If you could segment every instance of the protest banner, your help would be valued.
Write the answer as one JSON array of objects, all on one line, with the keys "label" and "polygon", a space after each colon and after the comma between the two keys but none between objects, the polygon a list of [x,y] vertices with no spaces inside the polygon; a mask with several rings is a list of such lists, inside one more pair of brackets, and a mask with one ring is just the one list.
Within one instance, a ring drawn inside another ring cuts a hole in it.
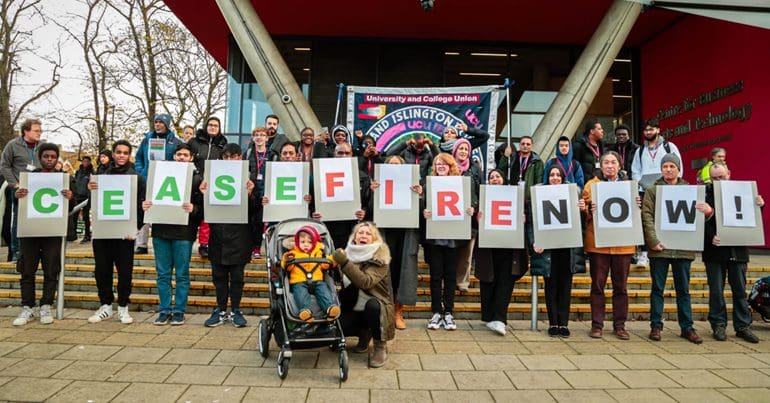
[{"label": "protest banner", "polygon": [[591,193],[597,208],[593,216],[595,243],[597,247],[616,247],[634,245],[640,245],[644,243],[641,215],[641,210],[636,201],[638,194],[638,183],[634,181],[603,182],[592,183]]},{"label": "protest banner", "polygon": [[321,158],[313,160],[314,185],[315,197],[315,211],[321,214],[323,221],[356,220],[355,212],[361,209],[359,175],[356,158]]},{"label": "protest banner", "polygon": [[207,190],[204,196],[204,218],[207,223],[216,223],[231,224],[248,223],[248,193],[246,187],[247,181],[249,180],[248,161],[230,160],[206,160],[204,169],[207,186]]},{"label": "protest banner", "polygon": [[304,218],[308,216],[308,203],[304,200],[304,196],[309,194],[309,162],[266,162],[265,194],[269,201],[263,208],[263,222],[277,222],[293,218]]},{"label": "protest banner", "polygon": [[374,170],[376,179],[380,186],[374,192],[374,201],[373,218],[379,228],[419,228],[419,195],[411,190],[411,186],[419,183],[419,166],[415,164],[402,165],[398,164],[376,164]]},{"label": "protest banner", "polygon": [[479,225],[478,246],[484,248],[512,248],[519,249],[524,247],[524,237],[525,233],[524,220],[524,192],[523,185],[518,186],[496,185],[480,185],[480,209],[482,216]]},{"label": "protest banner", "polygon": [[563,184],[561,185],[541,185],[531,187],[532,198],[531,203],[533,219],[534,241],[538,248],[549,249],[579,247],[583,246],[581,223],[578,205],[578,187],[574,184]]},{"label": "protest banner", "polygon": [[660,242],[664,244],[667,249],[674,249],[696,251],[703,251],[705,215],[697,211],[695,205],[697,201],[705,199],[705,187],[692,185],[657,185],[655,213],[655,231]]},{"label": "protest banner", "polygon": [[152,201],[153,205],[144,215],[144,222],[152,224],[165,224],[184,225],[188,223],[189,214],[182,207],[182,203],[190,201],[193,170],[193,164],[173,161],[150,161],[149,168],[146,200]]},{"label": "protest banner", "polygon": [[471,205],[471,199],[470,178],[466,176],[428,176],[427,181],[427,201],[426,205],[431,212],[431,218],[426,220],[426,239],[471,239],[471,217],[466,211]]},{"label": "protest banner", "polygon": [[764,230],[761,212],[761,208],[755,202],[758,193],[756,181],[741,181],[723,180],[714,182],[715,209],[716,215],[712,220],[716,218],[717,230],[720,240],[720,246],[764,246]]},{"label": "protest banner", "polygon": [[44,237],[65,236],[67,232],[69,201],[60,193],[65,189],[69,189],[69,175],[65,173],[20,172],[19,186],[28,190],[28,194],[19,202],[19,212],[17,232],[17,237]]},{"label": "protest banner", "polygon": [[142,207],[137,205],[137,187],[138,179],[137,175],[95,175],[92,180],[97,183],[98,188],[91,191],[91,200],[92,210],[95,214],[92,224],[92,239],[123,239],[127,237],[135,237],[137,232],[137,209]]}]

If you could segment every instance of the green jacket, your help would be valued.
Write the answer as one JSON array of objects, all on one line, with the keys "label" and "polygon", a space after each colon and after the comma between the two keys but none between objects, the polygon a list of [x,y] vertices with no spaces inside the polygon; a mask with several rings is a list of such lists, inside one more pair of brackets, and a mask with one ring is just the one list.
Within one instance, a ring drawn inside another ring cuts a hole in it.
[{"label": "green jacket", "polygon": [[645,243],[649,249],[648,254],[649,258],[676,258],[694,260],[695,256],[695,252],[691,251],[678,250],[674,249],[666,249],[662,251],[655,251],[651,249],[655,246],[659,244],[660,242],[655,229],[655,219],[656,199],[657,185],[675,186],[682,185],[689,185],[683,178],[678,178],[677,185],[667,185],[662,177],[651,186],[645,192],[642,208],[642,220]]}]

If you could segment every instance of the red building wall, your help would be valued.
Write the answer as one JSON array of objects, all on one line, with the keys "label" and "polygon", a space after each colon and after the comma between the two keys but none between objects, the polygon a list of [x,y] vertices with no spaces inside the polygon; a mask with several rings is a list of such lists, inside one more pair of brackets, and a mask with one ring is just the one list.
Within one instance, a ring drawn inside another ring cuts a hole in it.
[{"label": "red building wall", "polygon": [[[760,195],[770,204],[770,30],[763,29],[696,16],[688,16],[641,47],[641,85],[642,114],[644,119],[659,118],[661,129],[682,150],[684,175],[687,180],[694,184],[696,171],[690,167],[693,161],[700,158],[709,158],[712,147],[719,146],[727,149],[727,163],[735,180],[757,180]],[[770,213],[764,212],[765,248],[770,248]]]}]

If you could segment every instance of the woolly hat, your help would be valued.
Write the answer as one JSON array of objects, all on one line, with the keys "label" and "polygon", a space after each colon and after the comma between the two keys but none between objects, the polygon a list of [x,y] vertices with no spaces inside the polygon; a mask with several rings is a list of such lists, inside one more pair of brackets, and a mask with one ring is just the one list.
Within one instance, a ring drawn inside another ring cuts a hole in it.
[{"label": "woolly hat", "polygon": [[163,113],[159,114],[155,114],[154,121],[160,121],[164,123],[167,131],[171,131],[171,116],[168,114]]},{"label": "woolly hat", "polygon": [[661,168],[663,164],[667,162],[671,162],[675,164],[680,172],[681,170],[681,161],[680,159],[676,154],[672,153],[668,153],[662,158],[661,163]]},{"label": "woolly hat", "polygon": [[310,235],[313,241],[312,248],[311,246],[311,251],[316,248],[317,243],[321,240],[318,232],[313,226],[307,225],[299,228],[295,234],[294,238],[294,242],[295,246],[299,247],[299,237],[302,232],[306,233]]}]

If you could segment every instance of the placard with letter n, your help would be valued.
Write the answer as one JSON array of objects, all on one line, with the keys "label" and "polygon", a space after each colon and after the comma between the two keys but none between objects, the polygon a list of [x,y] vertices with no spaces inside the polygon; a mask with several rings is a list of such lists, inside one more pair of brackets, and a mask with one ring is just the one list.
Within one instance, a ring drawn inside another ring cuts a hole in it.
[{"label": "placard with letter n", "polygon": [[467,240],[471,238],[471,218],[466,211],[471,205],[471,199],[470,178],[466,176],[428,176],[427,181],[427,207],[431,212],[431,218],[426,220],[426,239],[452,239]]},{"label": "placard with letter n", "polygon": [[93,239],[123,239],[127,237],[135,237],[137,232],[137,223],[138,209],[142,207],[137,205],[137,193],[138,175],[97,175],[92,178],[98,185],[97,189],[91,190],[91,203],[94,216],[92,233]]},{"label": "placard with letter n", "polygon": [[516,186],[500,185],[480,185],[480,208],[478,246],[484,248],[511,248],[520,249],[524,247],[524,236],[525,232],[524,221],[524,190],[523,185]]},{"label": "placard with letter n", "polygon": [[656,234],[660,242],[664,244],[667,249],[673,249],[695,251],[703,251],[705,215],[697,210],[695,206],[698,200],[705,200],[705,187],[694,185],[656,185],[655,228]]},{"label": "placard with letter n", "polygon": [[580,216],[578,205],[578,187],[574,184],[563,184],[559,185],[540,185],[531,187],[532,198],[531,203],[533,219],[534,241],[538,248],[549,249],[579,247],[583,246],[582,232]]},{"label": "placard with letter n", "polygon": [[146,199],[152,201],[153,205],[149,210],[145,211],[144,222],[149,223],[184,225],[188,224],[189,214],[182,207],[183,203],[190,201],[193,170],[193,163],[170,161],[150,161],[149,168]]},{"label": "placard with letter n", "polygon": [[711,219],[716,219],[717,231],[720,241],[720,246],[762,246],[765,242],[761,209],[755,202],[758,195],[756,181],[742,181],[722,180],[714,181],[715,211],[716,216]]},{"label": "placard with letter n", "polygon": [[376,164],[374,171],[379,187],[374,190],[374,200],[373,219],[379,228],[419,228],[419,195],[411,190],[411,186],[419,183],[419,166],[415,164]]},{"label": "placard with letter n", "polygon": [[207,223],[214,223],[233,224],[248,223],[248,193],[246,189],[246,184],[249,179],[248,161],[240,160],[205,160],[205,177],[207,188],[204,198],[204,218]]},{"label": "placard with letter n", "polygon": [[69,189],[69,175],[65,173],[20,172],[19,186],[29,191],[24,198],[19,200],[19,211],[17,237],[48,237],[65,236],[67,232],[69,202],[62,194],[62,190]]},{"label": "placard with letter n", "polygon": [[593,224],[596,247],[617,247],[643,244],[644,240],[641,219],[641,210],[637,204],[636,199],[638,195],[638,181],[622,181],[610,182],[602,181],[593,183],[591,187],[592,202],[597,206],[596,211],[593,215]]}]

